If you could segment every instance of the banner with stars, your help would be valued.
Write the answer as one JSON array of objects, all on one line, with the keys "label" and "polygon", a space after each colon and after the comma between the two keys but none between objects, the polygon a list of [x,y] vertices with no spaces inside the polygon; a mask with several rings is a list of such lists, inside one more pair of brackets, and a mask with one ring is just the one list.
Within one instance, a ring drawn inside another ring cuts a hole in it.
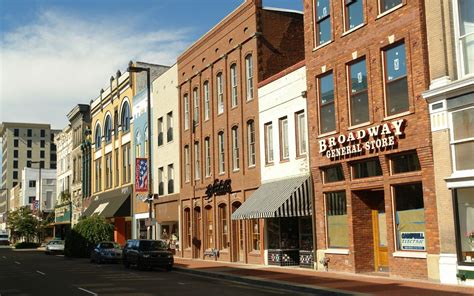
[{"label": "banner with stars", "polygon": [[136,158],[135,182],[135,191],[138,192],[148,192],[148,167],[147,158]]}]

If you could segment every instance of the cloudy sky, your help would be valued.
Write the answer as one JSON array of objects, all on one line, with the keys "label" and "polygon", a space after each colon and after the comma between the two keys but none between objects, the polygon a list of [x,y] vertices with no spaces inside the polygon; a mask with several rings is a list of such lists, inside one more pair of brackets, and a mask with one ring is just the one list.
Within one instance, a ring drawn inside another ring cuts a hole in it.
[{"label": "cloudy sky", "polygon": [[[107,85],[110,78],[119,68],[123,73],[130,59],[166,65],[172,65],[179,54],[240,4],[244,0],[43,0],[0,0],[0,121],[50,123],[55,128],[63,128],[67,123],[66,113],[77,103],[87,103],[99,94],[99,90]],[[265,0],[263,5],[302,10],[302,0]],[[196,9],[196,3],[200,3],[200,8]]]}]

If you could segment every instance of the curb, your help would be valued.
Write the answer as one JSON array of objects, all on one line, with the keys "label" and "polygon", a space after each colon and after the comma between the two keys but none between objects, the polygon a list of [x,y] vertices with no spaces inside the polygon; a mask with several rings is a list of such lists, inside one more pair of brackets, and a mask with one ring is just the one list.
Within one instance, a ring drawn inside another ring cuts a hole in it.
[{"label": "curb", "polygon": [[288,282],[276,280],[267,280],[256,277],[242,276],[233,275],[222,272],[212,272],[188,268],[177,266],[176,265],[172,267],[174,270],[186,273],[222,279],[237,282],[253,285],[293,291],[295,292],[315,294],[316,295],[332,295],[330,296],[339,295],[368,295],[366,294],[328,288],[307,285],[290,283]]}]

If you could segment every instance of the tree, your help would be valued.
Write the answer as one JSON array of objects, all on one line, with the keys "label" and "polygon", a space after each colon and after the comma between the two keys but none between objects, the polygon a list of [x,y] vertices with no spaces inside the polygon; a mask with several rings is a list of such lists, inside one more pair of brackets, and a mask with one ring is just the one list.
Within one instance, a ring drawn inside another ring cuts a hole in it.
[{"label": "tree", "polygon": [[113,236],[114,226],[101,217],[96,216],[92,217],[87,217],[82,219],[77,223],[66,237],[65,248],[65,255],[71,257],[89,257],[91,251],[98,242],[105,241],[113,241]]},{"label": "tree", "polygon": [[11,232],[11,236],[12,236],[14,240],[24,239],[28,242],[30,242],[37,237],[39,226],[39,222],[37,218],[33,215],[31,210],[29,206],[24,206],[15,211],[8,212],[7,225]]}]

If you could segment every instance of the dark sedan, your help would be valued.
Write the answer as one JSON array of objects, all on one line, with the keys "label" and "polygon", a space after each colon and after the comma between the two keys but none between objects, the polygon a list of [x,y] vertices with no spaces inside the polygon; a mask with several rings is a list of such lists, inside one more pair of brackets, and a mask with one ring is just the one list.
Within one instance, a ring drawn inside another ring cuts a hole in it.
[{"label": "dark sedan", "polygon": [[106,262],[117,262],[121,260],[122,256],[122,251],[120,245],[114,242],[101,242],[91,251],[90,260],[91,262],[95,262],[99,264]]},{"label": "dark sedan", "polygon": [[162,240],[128,240],[123,250],[123,263],[127,269],[131,265],[136,265],[138,269],[158,267],[165,267],[169,272],[172,268],[174,261],[173,253],[169,250],[167,242]]}]

